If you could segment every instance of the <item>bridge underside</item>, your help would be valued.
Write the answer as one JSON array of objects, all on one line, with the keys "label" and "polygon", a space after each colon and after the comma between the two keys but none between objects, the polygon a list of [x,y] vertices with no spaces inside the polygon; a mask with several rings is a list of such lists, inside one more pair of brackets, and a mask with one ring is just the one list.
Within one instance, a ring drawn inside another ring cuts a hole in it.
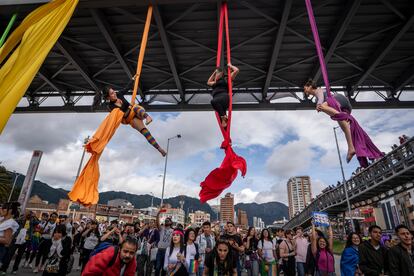
[{"label": "bridge underside", "polygon": [[[414,108],[414,19],[411,0],[384,0],[376,2],[333,0],[313,0],[313,5],[333,90],[345,94],[356,108]],[[60,39],[48,56],[26,93],[16,112],[90,112],[91,96],[104,85],[108,84],[122,89],[134,74],[148,1],[124,0],[111,1],[103,0],[80,0],[80,4]],[[229,21],[233,64],[239,67],[241,71],[235,82],[234,99],[236,110],[295,110],[315,108],[309,99],[303,98],[302,85],[310,76],[322,84],[319,64],[303,0],[247,0],[243,1],[229,1]],[[139,98],[150,111],[188,111],[209,110],[210,92],[205,83],[215,66],[219,2],[212,0],[155,0],[154,13],[141,81]],[[40,4],[22,5],[5,5],[14,1],[5,1],[0,8],[0,26],[5,26],[12,13],[18,10],[20,21]]]}]

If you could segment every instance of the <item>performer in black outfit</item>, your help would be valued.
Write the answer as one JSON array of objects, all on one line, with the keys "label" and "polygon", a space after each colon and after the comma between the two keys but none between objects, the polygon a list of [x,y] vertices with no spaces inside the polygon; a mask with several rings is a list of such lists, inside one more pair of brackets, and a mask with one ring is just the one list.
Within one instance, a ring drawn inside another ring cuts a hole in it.
[{"label": "performer in black outfit", "polygon": [[[224,73],[222,68],[218,67],[216,69],[208,79],[207,84],[213,88],[212,93],[213,99],[211,100],[211,104],[213,108],[219,115],[221,119],[221,123],[224,128],[227,127],[228,118],[226,113],[229,106],[229,99],[228,90],[227,77]],[[230,63],[226,65],[231,69],[231,78],[233,81],[239,72],[239,69],[235,66]]]},{"label": "performer in black outfit", "polygon": [[[128,92],[128,88],[117,92],[110,86],[105,86],[102,91],[102,93],[98,92],[95,96],[93,106],[95,107],[101,104],[103,98],[105,103],[110,111],[116,108],[120,109],[125,113],[124,118],[122,122],[124,124],[129,124],[135,129],[139,131],[147,140],[150,144],[160,152],[162,156],[166,156],[165,150],[158,144],[145,125],[147,125],[151,123],[152,119],[142,106],[136,104],[133,106],[125,99],[124,95]],[[131,82],[126,86],[129,87]],[[145,124],[144,124],[143,120],[145,119]]]}]

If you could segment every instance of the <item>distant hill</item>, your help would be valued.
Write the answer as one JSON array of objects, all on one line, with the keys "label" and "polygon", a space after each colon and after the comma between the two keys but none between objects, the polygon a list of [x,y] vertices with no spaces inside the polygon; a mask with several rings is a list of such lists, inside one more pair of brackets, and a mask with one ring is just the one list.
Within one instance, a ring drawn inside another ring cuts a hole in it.
[{"label": "distant hill", "polygon": [[264,221],[266,225],[272,224],[276,220],[280,220],[284,218],[282,217],[288,218],[288,208],[285,204],[278,202],[270,202],[266,203],[259,204],[255,203],[240,203],[235,206],[235,212],[239,209],[246,211],[248,217],[249,225],[253,225],[253,217],[260,217]]},{"label": "distant hill", "polygon": [[[235,206],[235,212],[239,209],[246,211],[247,215],[248,215],[249,225],[253,225],[253,217],[260,217],[264,221],[266,225],[273,223],[273,221],[288,217],[288,208],[285,204],[278,202],[269,202],[260,204],[254,203],[240,203]],[[151,202],[152,196],[147,194],[143,195],[138,195],[120,191],[108,191],[99,194],[99,204],[105,204],[112,199],[125,199],[132,203],[137,208],[145,208],[151,206]],[[66,198],[69,191],[59,188],[54,188],[43,182],[36,180],[33,186],[31,196],[36,195],[50,203],[58,204],[60,198]],[[201,203],[198,198],[194,198],[183,195],[165,199],[164,201],[174,207],[180,207],[179,201],[184,200],[184,212],[190,212],[198,210],[204,211],[210,214],[212,219],[216,219],[217,215],[212,209],[210,205]],[[24,180],[24,175],[20,175],[16,184],[17,189],[20,189]],[[153,197],[153,202],[154,206],[159,205],[161,200],[157,197]],[[17,200],[18,194],[14,193],[12,200]],[[10,174],[14,180],[13,172],[6,172]],[[6,181],[10,182],[11,178],[10,176]]]}]

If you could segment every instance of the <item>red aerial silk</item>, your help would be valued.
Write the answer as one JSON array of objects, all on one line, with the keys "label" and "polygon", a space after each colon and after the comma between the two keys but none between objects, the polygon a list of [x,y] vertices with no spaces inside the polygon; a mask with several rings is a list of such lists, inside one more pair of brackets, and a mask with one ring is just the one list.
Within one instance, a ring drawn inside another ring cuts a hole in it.
[{"label": "red aerial silk", "polygon": [[[228,82],[229,104],[228,123],[226,129],[222,128],[220,116],[216,113],[216,117],[222,133],[224,140],[222,143],[221,147],[225,152],[225,156],[223,161],[219,167],[210,172],[210,173],[200,185],[201,186],[201,190],[199,194],[201,202],[205,202],[218,196],[227,188],[230,186],[237,176],[239,169],[243,177],[245,176],[247,169],[247,165],[245,159],[237,155],[232,149],[230,133],[232,113],[232,90],[231,69],[228,67]],[[222,3],[220,14],[219,32],[218,41],[216,66],[220,67],[223,37],[223,21],[225,21],[227,57],[227,63],[231,63],[229,31],[228,24],[228,16],[227,3]]]}]

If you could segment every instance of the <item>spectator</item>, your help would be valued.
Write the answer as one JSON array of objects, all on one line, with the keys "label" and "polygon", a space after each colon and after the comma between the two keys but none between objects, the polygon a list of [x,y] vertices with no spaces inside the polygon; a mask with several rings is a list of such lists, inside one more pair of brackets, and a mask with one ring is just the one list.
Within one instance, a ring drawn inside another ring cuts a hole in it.
[{"label": "spectator", "polygon": [[119,245],[122,241],[122,237],[121,232],[116,224],[111,224],[106,230],[105,234],[101,237],[100,241],[102,242],[106,242],[111,243],[115,246]]},{"label": "spectator", "polygon": [[359,246],[359,266],[362,273],[366,276],[382,276],[386,271],[386,266],[385,268],[386,260],[386,256],[387,252],[385,248],[380,244],[382,231],[380,227],[376,225],[370,226],[368,231],[369,233],[370,240],[363,243]]},{"label": "spectator", "polygon": [[362,274],[359,268],[359,258],[358,247],[361,243],[361,239],[359,235],[354,232],[349,234],[347,240],[345,248],[341,256],[340,264],[341,274],[342,276],[353,275],[362,275]]},{"label": "spectator", "polygon": [[84,230],[82,234],[82,238],[84,239],[83,247],[80,256],[82,268],[82,272],[85,267],[85,266],[89,259],[89,257],[94,248],[98,245],[99,241],[99,234],[98,223],[95,221],[91,221],[91,223],[87,225],[85,230]]},{"label": "spectator", "polygon": [[328,230],[329,237],[329,241],[324,237],[319,237],[315,229],[315,225],[312,223],[312,240],[311,245],[312,249],[312,253],[315,259],[315,271],[318,275],[331,276],[335,276],[335,267],[334,256],[332,251],[333,245],[333,234],[331,225]]},{"label": "spectator", "polygon": [[159,240],[157,245],[158,249],[156,257],[155,272],[155,276],[159,276],[161,272],[161,276],[165,276],[165,272],[163,268],[166,249],[170,245],[173,229],[171,228],[173,223],[172,222],[171,218],[166,218],[164,222],[164,226],[160,226],[159,220],[159,216],[162,209],[159,209],[161,210],[157,213],[156,220],[156,224],[160,234],[159,235]]},{"label": "spectator", "polygon": [[156,266],[156,259],[158,251],[157,245],[160,239],[160,234],[158,229],[156,226],[156,221],[151,219],[149,227],[149,239],[148,243],[149,247],[150,263],[150,271],[152,271],[152,268]]},{"label": "spectator", "polygon": [[388,253],[389,261],[389,276],[414,276],[414,256],[413,243],[412,241],[413,237],[408,228],[404,225],[400,225],[395,228],[396,234],[400,240],[399,244],[391,248]]},{"label": "spectator", "polygon": [[294,239],[295,249],[296,255],[295,260],[296,258],[296,267],[298,276],[305,276],[305,267],[307,254],[307,250],[309,245],[308,239],[303,235],[303,228],[297,226],[296,231],[296,235]]},{"label": "spectator", "polygon": [[204,268],[204,272],[203,276],[212,276],[221,275],[236,276],[237,274],[235,259],[232,255],[233,250],[230,247],[229,243],[225,240],[219,240],[216,244],[211,254],[207,255]]},{"label": "spectator", "polygon": [[52,243],[48,256],[48,260],[46,264],[45,269],[42,276],[54,276],[52,275],[64,276],[67,274],[68,268],[68,262],[70,258],[71,252],[71,245],[72,241],[70,237],[66,233],[66,224],[57,225],[53,234]]},{"label": "spectator", "polygon": [[50,248],[52,245],[52,235],[56,226],[56,221],[58,217],[57,213],[53,212],[50,216],[48,220],[41,224],[41,237],[38,250],[35,261],[35,268],[32,272],[37,273],[44,270],[44,266],[48,256]]},{"label": "spectator", "polygon": [[[246,248],[246,255],[245,268],[247,269],[248,275],[248,276],[252,276],[259,275],[259,259],[257,251],[258,251],[258,240],[256,236],[256,231],[254,227],[250,227],[248,230],[246,238],[243,239],[245,250]],[[271,243],[274,245],[277,243],[273,242]]]},{"label": "spectator", "polygon": [[122,244],[122,240],[126,238],[128,236],[132,237],[136,237],[135,234],[135,229],[134,224],[130,223],[126,223],[124,227],[124,229],[121,236],[122,236],[121,242]]},{"label": "spectator", "polygon": [[241,237],[237,234],[236,229],[234,223],[229,221],[226,225],[226,230],[225,234],[220,238],[227,241],[228,241],[232,250],[232,254],[237,267],[237,276],[241,276],[241,267],[239,259],[239,254],[243,253],[244,251],[244,246]]},{"label": "spectator", "polygon": [[283,241],[285,238],[284,229],[280,228],[277,228],[276,231],[276,236],[273,240],[274,245],[275,243],[276,251],[276,255],[278,262],[277,266],[278,265],[277,269],[279,272],[282,271],[283,260],[280,257],[280,245]]},{"label": "spectator", "polygon": [[122,243],[120,247],[116,246],[112,246],[105,249],[92,257],[91,258],[86,265],[82,273],[82,276],[117,276],[121,275],[126,276],[135,276],[136,267],[136,263],[135,256],[137,249],[137,240],[131,237],[127,237]]},{"label": "spectator", "polygon": [[39,246],[41,237],[41,226],[42,225],[38,224],[36,225],[35,225],[32,237],[30,243],[30,259],[28,260],[26,259],[24,266],[26,268],[28,267],[33,268],[32,265],[33,260],[36,256],[38,253]]},{"label": "spectator", "polygon": [[0,210],[0,215],[2,219],[0,223],[0,263],[4,264],[8,259],[12,260],[9,251],[12,241],[14,233],[18,230],[19,224],[15,221],[19,215],[18,207],[21,205],[17,202],[8,202],[3,204]]},{"label": "spectator", "polygon": [[[257,246],[258,250],[258,253],[262,260],[262,263],[260,271],[262,276],[263,275],[276,276],[277,272],[276,262],[274,253],[275,251],[275,245],[272,240],[269,230],[265,228],[261,231],[260,239]],[[285,274],[288,275],[290,274]]]},{"label": "spectator", "polygon": [[211,224],[208,220],[202,224],[202,233],[196,237],[196,243],[198,244],[201,260],[199,264],[198,276],[202,276],[203,274],[204,267],[204,263],[207,257],[212,251],[215,245],[215,237],[211,229]]},{"label": "spectator", "polygon": [[150,224],[146,223],[139,232],[138,238],[137,239],[138,243],[137,260],[137,269],[138,275],[142,275],[151,276],[150,256],[149,255],[149,242],[148,244],[149,236],[149,225]]},{"label": "spectator", "polygon": [[188,275],[192,276],[196,276],[198,271],[196,271],[198,267],[198,263],[201,261],[199,251],[198,245],[196,244],[195,243],[196,237],[196,233],[194,229],[190,228],[188,228],[185,233],[184,238],[185,248],[186,266],[188,271]]},{"label": "spectator", "polygon": [[165,252],[164,262],[163,266],[164,270],[169,274],[166,275],[184,276],[188,275],[186,264],[185,250],[184,241],[184,236],[181,230],[177,229],[173,231],[171,241]]},{"label": "spectator", "polygon": [[289,276],[294,276],[296,275],[295,262],[295,255],[296,255],[294,242],[293,235],[293,231],[291,230],[286,230],[285,233],[285,239],[279,246],[280,257],[282,258],[282,265],[284,273],[284,275]]}]

